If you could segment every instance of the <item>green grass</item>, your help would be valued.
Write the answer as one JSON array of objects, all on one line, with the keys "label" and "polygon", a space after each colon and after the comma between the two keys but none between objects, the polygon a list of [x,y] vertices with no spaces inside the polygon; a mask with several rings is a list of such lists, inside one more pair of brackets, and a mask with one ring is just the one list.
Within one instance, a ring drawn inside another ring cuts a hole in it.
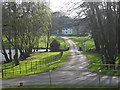
[{"label": "green grass", "polygon": [[96,64],[102,64],[100,55],[98,53],[94,53],[90,52],[92,53],[85,53],[87,57],[90,61],[89,67],[90,71],[96,71],[96,72],[100,70],[101,68],[102,67]]},{"label": "green grass", "polygon": [[[89,67],[88,67],[90,71],[98,73],[105,75],[119,76],[120,76],[120,71],[116,70],[117,71],[113,70],[111,70],[108,68],[107,70],[107,66],[103,65],[102,64],[101,58],[100,54],[92,52],[88,52],[90,53],[86,53],[87,58],[91,61],[90,62]],[[101,64],[101,65],[100,66],[100,64]]]},{"label": "green grass", "polygon": [[41,36],[43,37],[40,37],[39,42],[39,47],[42,48],[46,48],[46,42],[47,40],[45,36]]},{"label": "green grass", "polygon": [[[94,42],[90,37],[86,36],[79,37],[75,36],[73,36],[68,38],[72,39],[78,46],[82,46],[83,51],[84,53],[90,61],[90,63],[88,67],[89,71],[90,71],[103,74],[108,75],[114,75],[118,76],[119,75],[120,77],[120,71],[109,71],[111,70],[105,71],[107,70],[105,66],[99,64],[102,64],[102,60],[101,55],[97,52],[93,52],[89,51],[89,52],[87,51],[91,48],[95,48]],[[119,64],[120,62],[119,61],[120,57],[119,55],[116,61],[118,61],[115,63]]]},{"label": "green grass", "polygon": [[75,42],[79,47],[83,47],[81,48],[85,51],[91,48],[95,48],[94,42],[90,37],[86,36],[79,37],[75,36],[70,36],[72,37],[68,37]]},{"label": "green grass", "polygon": [[[61,38],[57,36],[51,36],[50,39],[50,43],[55,39],[60,43],[60,49],[64,49],[64,47],[69,47],[69,44],[66,42],[64,42],[66,41]],[[40,44],[39,42],[39,47],[44,48],[46,48],[46,38],[47,37],[43,36],[39,39]],[[50,44],[49,46],[50,49]]]},{"label": "green grass", "polygon": [[[43,65],[45,64],[44,59],[48,59],[46,58],[50,59],[49,58],[54,56],[60,53],[58,52],[54,52],[48,53],[50,52],[47,52],[43,53],[34,53],[29,56],[31,57],[29,57],[25,60],[20,61],[20,65],[16,66],[14,66],[14,62],[6,64],[3,65],[3,67],[7,68],[4,70],[4,74],[5,78],[11,78],[21,76],[27,75],[31,74],[45,71],[45,68],[42,66],[40,66],[41,69],[36,70],[37,67],[38,69],[39,66],[36,67],[36,63],[39,64],[39,63]],[[31,70],[32,67],[32,72]],[[6,72],[6,76],[5,74]]]},{"label": "green grass", "polygon": [[119,64],[120,66],[120,54],[119,54],[116,59],[116,64]]},{"label": "green grass", "polygon": [[72,90],[77,89],[75,90],[79,89],[78,90],[84,89],[83,90],[87,89],[88,90],[90,89],[91,90],[95,89],[93,90],[107,90],[105,89],[112,90],[119,90],[119,88],[118,87],[110,86],[87,86],[73,85],[36,85],[32,86],[24,86],[20,87],[16,86],[12,87],[6,87],[1,90],[36,90],[37,89],[38,90],[43,89],[48,90],[53,89],[51,90],[56,90],[60,89],[65,90],[70,90],[68,89]]},{"label": "green grass", "polygon": [[[68,60],[69,52],[70,51],[64,51],[63,55],[61,58],[59,54],[61,52],[52,52],[36,53],[32,53],[26,60],[22,60],[20,61],[20,65],[16,66],[14,66],[14,62],[9,63],[5,64],[2,65],[3,68],[5,68],[4,71],[4,79],[13,78],[23,76],[37,73],[44,72],[45,72],[51,69],[54,69],[62,65]],[[55,36],[51,36],[50,39],[50,44],[54,38],[55,39],[59,41],[57,42],[60,42],[60,49],[64,49],[64,47],[68,47],[70,45],[64,41],[64,40],[59,37]],[[40,40],[40,42],[39,47],[43,46],[44,49],[45,47],[45,37],[41,37]],[[48,63],[55,62],[53,61],[57,61],[60,60],[62,61],[49,65],[49,66],[48,68]]]},{"label": "green grass", "polygon": [[[2,66],[6,68],[4,71],[4,79],[13,78],[23,76],[37,73],[49,71],[48,70],[54,69],[62,65],[68,60],[69,52],[70,51],[66,51],[64,52],[62,57],[60,57],[59,52],[48,52],[40,53],[36,53],[30,54],[32,55],[28,58],[27,59],[27,60],[20,61],[20,65],[16,66],[13,66],[14,63],[11,63],[5,64]],[[62,61],[54,63],[50,65],[47,64],[53,62],[60,60]]]},{"label": "green grass", "polygon": [[65,43],[65,40],[57,36],[51,36],[50,40],[50,44],[55,38],[60,44],[60,49],[64,49],[65,47],[69,47],[69,45],[66,41]]},{"label": "green grass", "polygon": [[[33,74],[47,71],[51,69],[54,69],[62,65],[68,60],[69,52],[70,51],[66,51],[62,54],[64,55],[60,58],[58,57],[59,52],[53,52],[37,53],[31,54],[31,57],[27,58],[27,60],[20,61],[20,65],[16,66],[11,66],[15,63],[12,63],[4,64],[3,67],[7,68],[4,70],[5,71],[3,72],[7,74],[3,76],[5,76],[4,79],[12,78],[16,77],[20,77],[21,76]],[[53,62],[57,60],[61,59],[59,60],[61,60],[61,62],[55,63],[52,65],[51,65],[48,67],[47,63]],[[26,70],[26,66],[27,64],[27,68]],[[57,57],[54,56],[57,55]],[[42,65],[44,66],[39,66]],[[32,70],[31,68],[32,65]]]},{"label": "green grass", "polygon": [[78,46],[81,46],[85,44],[83,44],[87,39],[88,41],[88,37],[85,36],[81,37],[73,36],[69,37],[71,36],[67,37],[71,39],[71,40],[75,41]]}]

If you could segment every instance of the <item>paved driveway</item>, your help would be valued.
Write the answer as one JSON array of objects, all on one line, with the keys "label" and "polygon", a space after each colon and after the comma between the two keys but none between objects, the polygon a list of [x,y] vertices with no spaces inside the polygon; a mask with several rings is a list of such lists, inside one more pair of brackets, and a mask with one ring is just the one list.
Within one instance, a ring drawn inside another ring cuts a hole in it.
[{"label": "paved driveway", "polygon": [[78,51],[78,49],[75,43],[71,40],[67,38],[63,38],[70,44],[70,53],[71,51],[70,59],[69,61],[59,68],[57,68],[57,69],[50,72],[47,72],[33,75],[25,76],[17,78],[5,80],[3,80],[2,85],[5,86],[18,86],[20,82],[23,82],[24,85],[32,85],[49,84],[65,84],[63,85],[67,84],[71,84],[86,85],[93,85],[91,86],[95,85],[114,86],[118,86],[118,82],[120,82],[120,78],[119,77],[115,77],[102,75],[97,75],[99,74],[89,72],[87,66],[88,68],[89,60],[81,53],[83,52]]}]

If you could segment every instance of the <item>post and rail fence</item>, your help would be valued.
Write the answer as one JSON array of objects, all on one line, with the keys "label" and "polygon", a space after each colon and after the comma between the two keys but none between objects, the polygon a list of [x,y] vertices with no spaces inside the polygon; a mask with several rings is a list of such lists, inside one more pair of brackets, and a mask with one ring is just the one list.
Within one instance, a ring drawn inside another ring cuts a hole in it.
[{"label": "post and rail fence", "polygon": [[[60,73],[64,73],[67,72],[65,73],[69,72],[67,73],[71,72],[71,75],[76,72],[82,75],[79,75],[79,78],[77,75],[75,79],[78,78],[78,81],[81,77],[81,81],[79,82],[83,82],[88,80],[86,79],[82,79],[84,78],[80,76],[88,76],[89,78],[87,79],[92,79],[90,78],[94,76],[97,78],[97,82],[95,82],[96,84],[94,85],[101,86],[106,86],[102,83],[106,82],[103,80],[105,79],[107,83],[106,85],[111,86],[109,85],[114,86],[115,86],[119,88],[120,88],[120,65],[110,64],[96,64],[102,68],[99,68],[97,73],[97,71],[82,70],[76,69],[71,70],[73,69],[67,70],[69,69],[63,70],[65,69],[57,69],[56,73],[60,72]],[[48,80],[50,85],[55,84],[54,79],[55,79],[54,76],[55,73],[51,71],[53,71],[54,70],[49,70],[48,74],[49,76]],[[114,83],[117,85],[112,85],[112,80],[114,81],[116,81],[112,79],[116,78],[117,82],[116,80],[117,83]],[[73,80],[70,76],[71,79],[69,79],[70,74],[66,74],[68,75],[67,78],[65,78],[67,80],[68,78],[68,81],[72,81]],[[61,81],[60,85],[61,84],[65,84],[63,82],[65,81]],[[64,78],[64,77],[65,76],[61,76],[61,79]],[[78,85],[81,83],[78,83],[74,85]],[[92,81],[90,81],[86,82],[89,83],[87,82],[91,83]],[[94,62],[93,65],[96,65]],[[66,85],[68,82],[65,82]],[[58,80],[60,79],[59,77]],[[94,81],[93,79],[93,83]],[[83,72],[83,75],[82,74]],[[93,73],[93,76],[92,75]]]},{"label": "post and rail fence", "polygon": [[2,67],[2,76],[3,80],[5,78],[12,78],[17,76],[18,74],[23,75],[23,74],[27,75],[29,73],[34,74],[38,72],[44,72],[44,68],[46,71],[45,67],[46,68],[49,70],[49,66],[54,65],[52,64],[60,63],[61,53],[58,54],[54,56],[49,57],[51,58],[45,58],[41,60],[32,61],[28,61],[27,63],[27,60],[24,64],[23,62],[21,67],[21,64],[17,66],[15,66],[15,65],[12,61],[12,63],[8,65],[9,64],[3,64]]},{"label": "post and rail fence", "polygon": [[[2,77],[3,79],[9,76],[9,74],[13,73],[12,74],[13,77],[17,75],[15,74],[20,74],[24,73],[26,74],[31,72],[32,73],[36,73],[38,71],[43,69],[44,71],[44,68],[48,68],[48,70],[47,70],[49,78],[48,79],[50,85],[54,84],[52,80],[54,76],[53,77],[53,72],[51,71],[55,71],[51,68],[50,70],[50,66],[57,63],[60,63],[60,60],[61,54],[59,54],[55,56],[50,58],[51,59],[45,59],[37,61],[32,62],[32,61],[28,63],[29,62],[25,62],[24,67],[24,71],[23,69],[22,71],[23,67],[20,66],[22,65],[17,66],[18,68],[16,72],[15,68],[14,63],[12,63],[11,68],[4,65],[2,69]],[[120,65],[114,64],[97,64],[93,63],[94,66],[101,67],[97,69],[99,70],[97,71],[92,70],[94,71],[85,70],[81,70],[83,71],[76,69],[78,70],[59,70],[58,68],[57,72],[76,72],[74,71],[81,73],[88,72],[92,72],[87,75],[90,75],[91,73],[95,73],[97,74],[98,86],[102,86],[102,81],[103,81],[102,79],[105,74],[105,76],[116,77],[118,81],[117,82],[117,86],[120,87]],[[86,80],[85,78],[84,80]]]}]

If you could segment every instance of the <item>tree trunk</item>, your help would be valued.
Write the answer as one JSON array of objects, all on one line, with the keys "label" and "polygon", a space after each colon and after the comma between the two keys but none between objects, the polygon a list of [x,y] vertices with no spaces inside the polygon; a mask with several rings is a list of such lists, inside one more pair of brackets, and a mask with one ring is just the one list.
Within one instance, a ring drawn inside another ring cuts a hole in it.
[{"label": "tree trunk", "polygon": [[20,54],[19,59],[24,60],[22,59],[26,59],[24,51],[21,49],[19,49]]},{"label": "tree trunk", "polygon": [[15,2],[13,7],[15,8],[13,10],[15,14],[13,20],[14,18],[14,25],[13,23],[14,33],[14,40],[15,52],[14,58],[15,62],[15,66],[19,65],[18,55],[18,51],[17,40],[17,31],[16,22],[17,24],[16,19],[19,19],[16,17],[17,13],[16,10],[17,12],[16,7],[16,6]]},{"label": "tree trunk", "polygon": [[2,45],[2,50],[3,52],[2,53],[4,56],[7,63],[10,62],[10,61],[6,52],[5,49],[4,45]]},{"label": "tree trunk", "polygon": [[17,34],[15,29],[15,39],[14,37],[15,41],[15,53],[14,58],[15,62],[15,66],[19,65],[18,54],[17,41],[17,37],[16,33]]},{"label": "tree trunk", "polygon": [[[11,47],[10,40],[8,40],[9,42],[9,54],[8,52],[10,60],[11,62],[12,60],[12,56]],[[10,31],[9,33],[9,37],[8,35],[9,39],[11,39],[10,35]]]},{"label": "tree trunk", "polygon": [[15,53],[14,58],[15,62],[15,66],[19,65],[18,54],[18,50],[19,49],[15,48]]},{"label": "tree trunk", "polygon": [[8,52],[10,60],[11,62],[12,60],[12,54],[11,49],[11,45],[9,45],[9,54]]},{"label": "tree trunk", "polygon": [[98,52],[100,52],[100,45],[98,41],[98,39],[94,39],[94,41],[97,53]]},{"label": "tree trunk", "polygon": [[118,23],[118,52],[120,55],[120,2],[118,2],[119,8],[118,6],[119,17],[117,25]]},{"label": "tree trunk", "polygon": [[15,53],[14,58],[15,62],[15,66],[19,65],[18,55],[18,51],[17,42],[17,35],[16,28],[15,26],[14,38],[15,42],[14,40],[15,49]]},{"label": "tree trunk", "polygon": [[50,35],[49,31],[48,30],[47,37],[47,41],[46,52],[48,52],[49,45]]}]

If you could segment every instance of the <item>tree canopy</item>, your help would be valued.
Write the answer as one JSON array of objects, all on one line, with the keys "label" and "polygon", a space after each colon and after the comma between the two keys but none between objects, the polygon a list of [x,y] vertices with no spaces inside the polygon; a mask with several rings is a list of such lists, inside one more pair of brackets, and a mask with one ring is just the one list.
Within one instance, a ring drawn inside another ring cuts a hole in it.
[{"label": "tree canopy", "polygon": [[[17,59],[24,59],[28,57],[32,51],[33,48],[37,48],[39,45],[39,40],[40,36],[44,34],[45,36],[49,30],[49,29],[51,22],[51,12],[49,8],[45,2],[24,2],[20,3],[14,2],[3,2],[2,5],[3,14],[2,12],[3,30],[3,37],[2,41],[3,41],[2,45],[3,49],[2,52],[8,62],[12,60],[11,53],[11,48],[13,48],[15,49],[15,53],[14,58],[16,66],[17,65],[19,64],[19,60]],[[5,51],[5,48],[9,48],[9,58],[7,55]],[[5,39],[7,43],[8,41],[8,47],[6,47],[5,43]],[[18,57],[18,49],[20,53],[20,57]]]},{"label": "tree canopy", "polygon": [[103,0],[102,2],[83,2],[82,4],[80,3],[74,3],[72,4],[74,7],[68,11],[73,12],[75,10],[77,11],[77,15],[76,18],[82,18],[83,16],[87,18],[89,27],[90,27],[91,33],[95,43],[96,49],[101,55],[103,59],[102,58],[103,63],[111,64],[115,64],[116,60],[117,57],[120,52],[120,34],[119,36],[120,32],[120,2],[114,2],[110,1],[108,2]]}]

